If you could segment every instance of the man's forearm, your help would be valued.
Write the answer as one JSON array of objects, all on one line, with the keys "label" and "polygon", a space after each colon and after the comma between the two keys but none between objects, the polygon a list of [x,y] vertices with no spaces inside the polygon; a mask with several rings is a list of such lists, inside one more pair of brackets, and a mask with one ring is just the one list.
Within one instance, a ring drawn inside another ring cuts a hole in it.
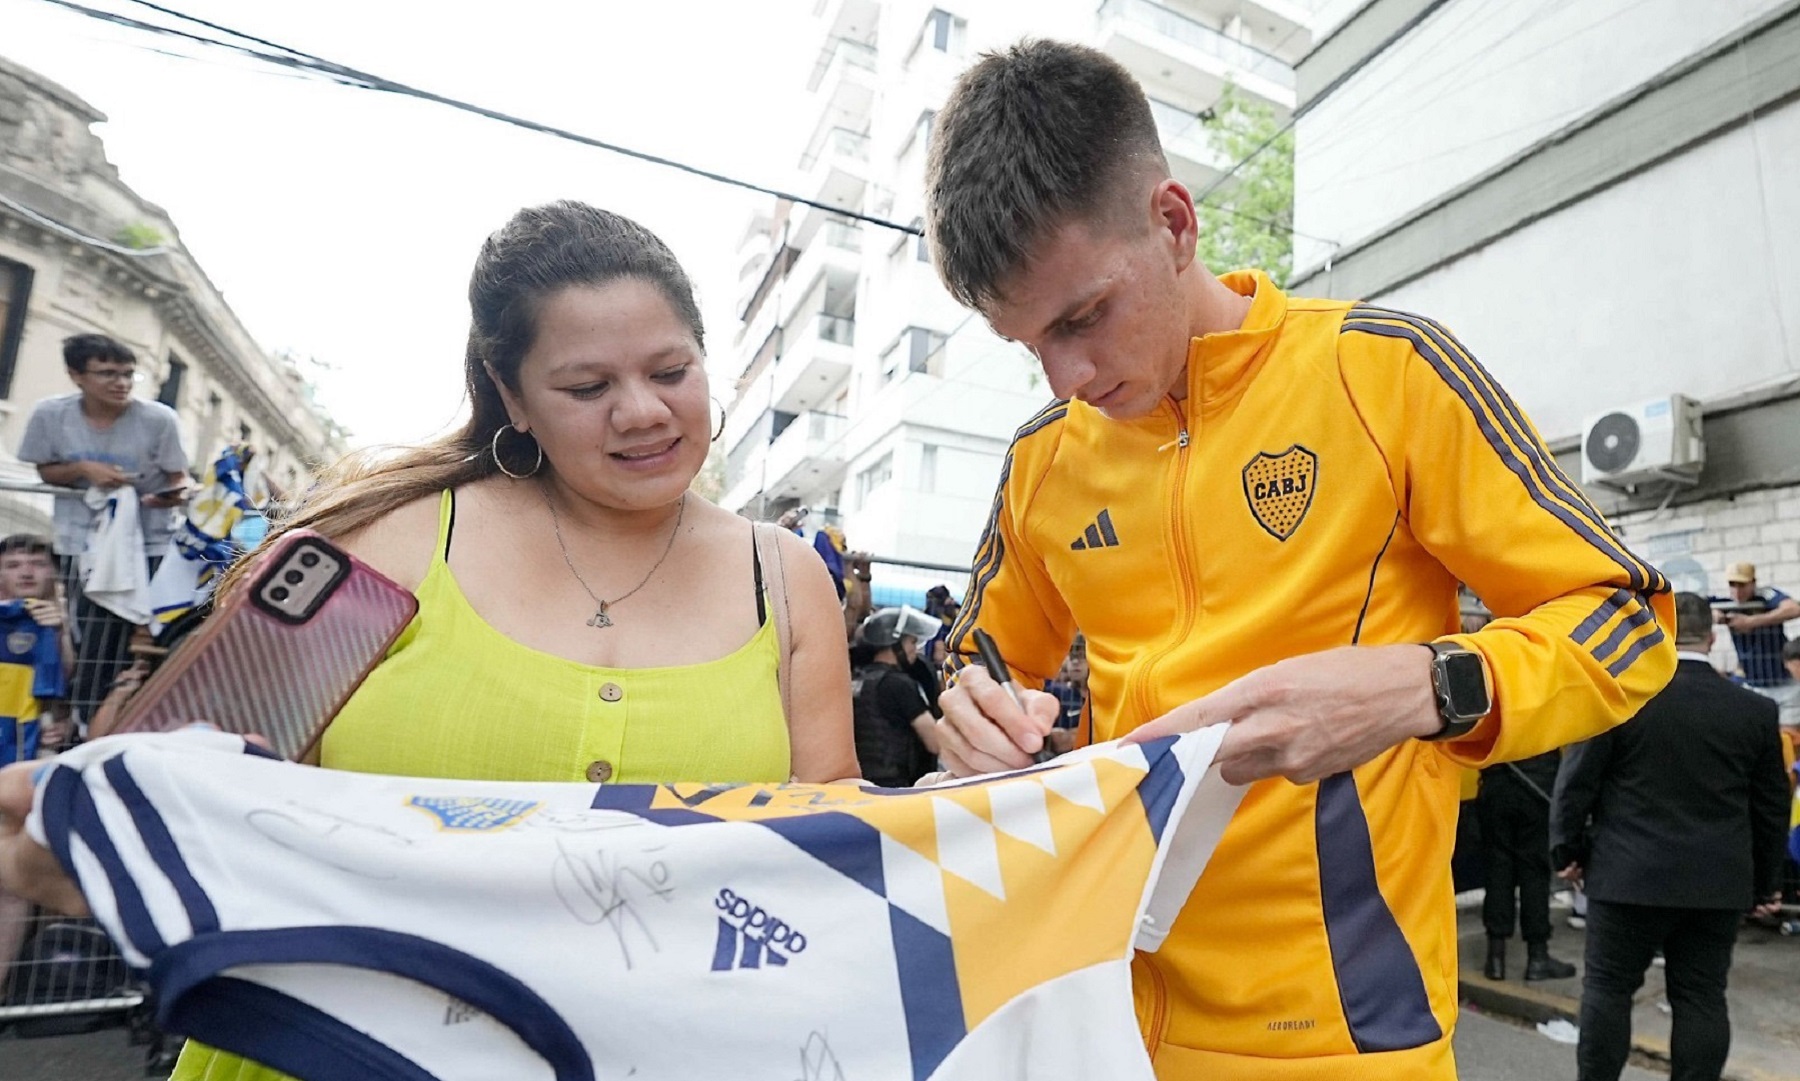
[{"label": "man's forearm", "polygon": [[79,462],[57,462],[38,465],[37,470],[40,477],[45,483],[62,486],[69,486],[84,479],[83,464]]}]

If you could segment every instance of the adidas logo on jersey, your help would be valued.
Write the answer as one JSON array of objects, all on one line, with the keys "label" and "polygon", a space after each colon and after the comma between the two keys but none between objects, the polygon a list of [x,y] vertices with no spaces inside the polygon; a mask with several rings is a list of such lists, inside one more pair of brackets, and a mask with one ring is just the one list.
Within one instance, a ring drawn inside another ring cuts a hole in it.
[{"label": "adidas logo on jersey", "polygon": [[791,958],[806,950],[807,940],[804,934],[728,888],[722,888],[715,899],[715,907],[720,910],[718,935],[711,970],[716,971],[760,968],[766,966],[785,966]]},{"label": "adidas logo on jersey", "polygon": [[1070,549],[1077,551],[1119,546],[1120,542],[1113,526],[1109,509],[1103,509],[1092,524],[1088,525],[1083,534],[1070,543]]}]

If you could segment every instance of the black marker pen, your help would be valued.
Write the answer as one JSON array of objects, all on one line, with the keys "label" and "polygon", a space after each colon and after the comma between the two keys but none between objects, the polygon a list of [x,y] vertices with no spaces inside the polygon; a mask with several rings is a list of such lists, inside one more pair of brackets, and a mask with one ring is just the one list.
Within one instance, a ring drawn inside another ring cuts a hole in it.
[{"label": "black marker pen", "polygon": [[[1020,695],[1016,684],[993,638],[983,629],[977,628],[972,632],[974,641],[982,662],[996,682],[1004,689],[1021,712],[1028,712]],[[1048,760],[1053,754],[1047,740],[1034,756],[1034,760],[1040,762]]]}]

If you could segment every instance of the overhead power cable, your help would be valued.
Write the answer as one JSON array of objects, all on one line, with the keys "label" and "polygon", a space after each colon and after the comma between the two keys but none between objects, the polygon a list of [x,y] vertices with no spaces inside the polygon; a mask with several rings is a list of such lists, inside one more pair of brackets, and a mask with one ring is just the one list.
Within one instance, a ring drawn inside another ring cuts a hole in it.
[{"label": "overhead power cable", "polygon": [[90,7],[68,0],[43,0],[51,4],[90,17],[132,29],[176,37],[244,54],[269,64],[311,72],[351,87],[387,92],[445,106],[514,126],[680,171],[693,176],[821,210],[853,220],[913,235],[921,235],[922,229],[759,184],[597,138],[429,91],[295,50],[149,3],[144,6],[266,47],[258,49]]},{"label": "overhead power cable", "polygon": [[[923,235],[922,228],[851,210],[695,166],[411,86],[145,0],[129,0],[139,6],[261,47],[260,49],[133,18],[67,0],[43,1],[85,16],[135,30],[166,35],[244,55],[267,64],[308,73],[348,87],[391,93],[443,105],[507,124],[674,169],[701,178],[755,192],[910,235]],[[1206,202],[1206,197],[1232,175],[1228,173],[1194,199],[1220,212],[1294,235],[1306,236],[1288,224],[1217,203]],[[1248,156],[1254,158],[1263,147]]]}]

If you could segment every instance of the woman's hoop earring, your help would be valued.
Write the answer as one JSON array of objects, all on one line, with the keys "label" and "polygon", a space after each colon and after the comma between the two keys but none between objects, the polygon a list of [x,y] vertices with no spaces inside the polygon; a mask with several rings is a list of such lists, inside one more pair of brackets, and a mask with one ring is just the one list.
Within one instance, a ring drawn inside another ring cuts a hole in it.
[{"label": "woman's hoop earring", "polygon": [[719,420],[716,432],[712,434],[710,442],[715,443],[722,437],[727,417],[727,410],[723,403],[716,397],[710,397],[711,402],[719,408]]},{"label": "woman's hoop earring", "polygon": [[[504,424],[497,428],[491,441],[491,452],[496,467],[505,475],[513,479],[526,479],[535,475],[543,465],[544,455],[541,444],[532,436],[537,452],[536,461],[531,469],[523,473],[515,473],[505,466],[500,453],[500,440],[505,431],[516,430],[512,424]],[[525,431],[519,434],[530,434]]]}]

